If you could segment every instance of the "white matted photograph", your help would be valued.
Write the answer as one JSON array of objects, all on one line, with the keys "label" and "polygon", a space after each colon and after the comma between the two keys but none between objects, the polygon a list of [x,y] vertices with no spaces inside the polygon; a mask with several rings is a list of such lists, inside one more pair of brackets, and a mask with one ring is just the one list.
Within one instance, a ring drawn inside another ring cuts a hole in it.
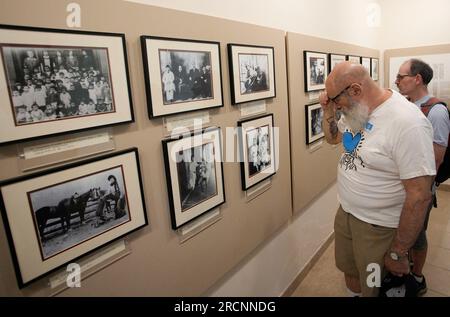
[{"label": "white matted photograph", "polygon": [[371,58],[371,74],[372,78],[374,81],[378,81],[379,79],[379,59],[377,58]]},{"label": "white matted photograph", "polygon": [[148,109],[150,118],[158,117],[190,111],[206,109],[223,106],[220,55],[220,43],[216,42],[145,36],[141,36],[141,44],[144,66]]},{"label": "white matted photograph", "polygon": [[314,91],[325,89],[325,81],[327,77],[328,71],[328,58],[326,53],[314,52],[308,51],[304,51],[304,65],[305,87],[305,92],[309,92]]},{"label": "white matted photograph", "polygon": [[276,170],[275,165],[275,154],[273,124],[273,114],[266,115],[241,121],[238,122],[240,147],[241,151],[241,174],[242,190],[246,190],[275,174]]},{"label": "white matted photograph", "polygon": [[306,127],[306,144],[308,145],[319,140],[324,137],[324,134],[322,126],[323,114],[323,110],[320,104],[312,104],[310,105],[306,105],[305,109]]},{"label": "white matted photograph", "polygon": [[0,113],[0,143],[8,143],[75,131],[133,121],[133,115],[126,53],[125,36],[121,34],[8,26],[0,26],[0,50],[1,54],[0,71]]},{"label": "white matted photograph", "polygon": [[272,98],[276,96],[275,85],[275,74],[274,51],[273,47],[233,44],[228,44],[229,67],[231,82],[231,86],[232,104],[238,104],[258,100]]},{"label": "white matted photograph", "polygon": [[38,278],[51,272],[65,264],[91,252],[146,225],[147,221],[137,149],[133,148],[87,160],[5,181],[0,184],[1,201],[0,205],[8,238],[12,247],[11,252],[15,261],[17,278],[20,289]]},{"label": "white matted photograph", "polygon": [[351,62],[352,63],[357,64],[361,64],[361,58],[360,56],[348,55],[347,56],[347,60]]},{"label": "white matted photograph", "polygon": [[172,224],[172,229],[177,229],[190,222],[207,212],[219,206],[225,202],[223,169],[220,128],[207,128],[200,132],[194,132],[162,141],[165,163],[168,193]]},{"label": "white matted photograph", "polygon": [[371,75],[371,58],[367,57],[361,57],[361,63],[364,68],[368,71],[369,75]]},{"label": "white matted photograph", "polygon": [[333,70],[336,65],[342,62],[346,61],[346,55],[339,54],[335,54],[331,53],[329,55],[329,74]]}]

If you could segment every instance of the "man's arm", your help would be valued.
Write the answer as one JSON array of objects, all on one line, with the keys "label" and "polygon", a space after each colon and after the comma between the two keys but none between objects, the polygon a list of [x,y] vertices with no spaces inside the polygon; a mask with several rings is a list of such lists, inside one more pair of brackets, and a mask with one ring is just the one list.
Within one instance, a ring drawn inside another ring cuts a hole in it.
[{"label": "man's arm", "polygon": [[322,122],[322,128],[324,132],[326,141],[331,144],[339,144],[342,140],[342,135],[339,131],[336,117],[336,113],[331,101],[330,101],[326,92],[326,91],[321,93],[319,97],[319,101],[321,105],[324,112]]},{"label": "man's arm", "polygon": [[[402,181],[406,192],[406,197],[400,219],[399,226],[397,230],[396,235],[389,251],[393,251],[401,255],[406,255],[408,251],[414,244],[420,231],[423,227],[424,221],[426,214],[427,208],[431,201],[431,187],[433,176],[422,176]],[[409,262],[407,256],[400,261],[393,261],[387,253],[385,260],[386,269],[396,275],[408,274],[409,270]]]},{"label": "man's arm", "polygon": [[444,159],[447,148],[438,144],[434,143],[433,144],[434,152],[435,156],[436,170],[437,172]]}]

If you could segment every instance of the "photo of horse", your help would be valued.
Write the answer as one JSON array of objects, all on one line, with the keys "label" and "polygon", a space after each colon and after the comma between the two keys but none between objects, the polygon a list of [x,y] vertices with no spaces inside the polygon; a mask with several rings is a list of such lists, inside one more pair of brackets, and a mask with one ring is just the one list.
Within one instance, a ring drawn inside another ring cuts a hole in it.
[{"label": "photo of horse", "polygon": [[123,174],[122,165],[113,168],[55,185],[37,190],[28,193],[28,198],[33,215],[37,237],[40,242],[42,259],[45,260],[72,247],[123,224],[131,220],[128,209],[126,188]]}]

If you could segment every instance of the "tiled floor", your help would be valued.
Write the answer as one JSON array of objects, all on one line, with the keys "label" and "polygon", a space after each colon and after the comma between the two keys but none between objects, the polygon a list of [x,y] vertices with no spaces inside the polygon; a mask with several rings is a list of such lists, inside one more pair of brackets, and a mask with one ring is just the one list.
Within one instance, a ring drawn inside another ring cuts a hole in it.
[{"label": "tiled floor", "polygon": [[[424,271],[428,286],[428,292],[423,296],[432,296],[437,297],[450,296],[450,192],[446,191],[438,191],[438,209],[434,208],[430,216],[430,220],[428,228],[428,234],[429,250]],[[345,285],[343,275],[335,266],[334,255],[334,243],[332,243],[324,253],[295,291],[292,296],[311,296],[315,297],[338,296],[348,296]]]}]

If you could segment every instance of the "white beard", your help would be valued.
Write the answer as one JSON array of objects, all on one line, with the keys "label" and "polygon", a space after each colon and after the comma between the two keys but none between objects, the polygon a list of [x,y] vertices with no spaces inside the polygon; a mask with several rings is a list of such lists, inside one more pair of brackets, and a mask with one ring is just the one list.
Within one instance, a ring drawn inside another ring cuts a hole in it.
[{"label": "white beard", "polygon": [[351,101],[351,108],[348,110],[342,110],[343,115],[345,120],[345,124],[351,128],[352,132],[356,133],[363,130],[368,122],[369,116],[369,108],[362,104]]}]

